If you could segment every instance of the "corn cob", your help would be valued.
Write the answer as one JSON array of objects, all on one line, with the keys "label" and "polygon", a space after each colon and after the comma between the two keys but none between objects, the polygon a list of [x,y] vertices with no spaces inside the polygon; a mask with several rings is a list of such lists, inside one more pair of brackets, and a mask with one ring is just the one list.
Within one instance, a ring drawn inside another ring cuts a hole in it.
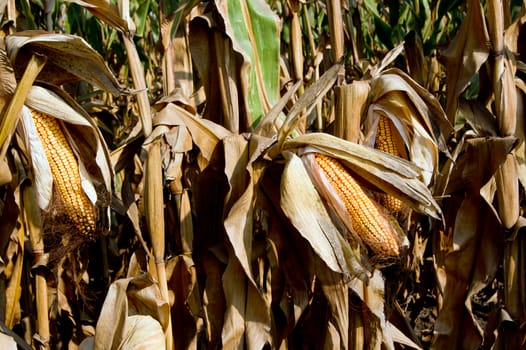
[{"label": "corn cob", "polygon": [[400,252],[400,239],[393,225],[386,214],[379,208],[378,204],[371,199],[338,160],[322,154],[315,153],[314,158],[316,162],[320,167],[328,181],[344,204],[352,223],[352,227],[355,233],[376,253],[386,256],[399,256]]},{"label": "corn cob", "polygon": [[95,231],[96,220],[94,207],[82,188],[78,162],[65,136],[60,124],[55,118],[40,112],[31,109],[32,116],[37,132],[45,151],[46,157],[49,163],[52,173],[54,186],[62,200],[64,208],[64,213],[68,220],[67,224],[72,224],[81,234],[92,238]]},{"label": "corn cob", "polygon": [[[392,121],[388,118],[380,115],[375,142],[375,148],[384,152],[400,157],[401,155],[396,143],[395,142],[393,136],[393,129]],[[399,199],[391,195],[381,193],[383,194],[378,194],[377,198],[380,204],[393,214],[397,214],[404,208],[403,202]]]}]

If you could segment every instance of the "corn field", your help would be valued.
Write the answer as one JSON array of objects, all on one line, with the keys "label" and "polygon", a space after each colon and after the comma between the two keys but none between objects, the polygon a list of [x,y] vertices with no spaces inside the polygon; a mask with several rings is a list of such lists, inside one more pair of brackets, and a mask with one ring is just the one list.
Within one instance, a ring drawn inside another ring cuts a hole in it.
[{"label": "corn field", "polygon": [[526,197],[526,59],[526,2],[513,0],[459,1],[403,0],[397,1],[153,0],[1,0],[0,15],[0,349],[9,349],[514,349],[526,349]]}]

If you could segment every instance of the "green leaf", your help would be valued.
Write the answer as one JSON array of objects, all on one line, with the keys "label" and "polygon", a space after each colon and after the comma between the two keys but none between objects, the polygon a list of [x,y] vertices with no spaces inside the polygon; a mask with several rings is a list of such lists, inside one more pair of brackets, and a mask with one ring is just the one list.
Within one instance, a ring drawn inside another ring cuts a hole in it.
[{"label": "green leaf", "polygon": [[136,31],[136,35],[141,37],[144,36],[147,20],[148,22],[148,15],[150,8],[151,1],[147,0],[139,4],[139,6],[135,14]]},{"label": "green leaf", "polygon": [[240,53],[244,59],[241,69],[241,88],[245,87],[242,92],[246,106],[247,117],[253,128],[257,125],[261,117],[266,114],[279,98],[279,68],[280,46],[279,20],[264,0],[236,0],[225,2],[224,8],[219,9],[225,23],[226,32],[232,41],[234,51]]}]

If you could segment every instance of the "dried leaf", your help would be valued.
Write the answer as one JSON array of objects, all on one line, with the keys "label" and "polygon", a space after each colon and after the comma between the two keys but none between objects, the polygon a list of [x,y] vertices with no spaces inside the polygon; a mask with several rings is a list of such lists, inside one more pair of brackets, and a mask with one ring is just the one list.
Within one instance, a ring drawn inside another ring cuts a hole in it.
[{"label": "dried leaf", "polygon": [[120,16],[119,11],[116,5],[107,1],[103,0],[68,0],[68,2],[77,4],[85,8],[98,18],[106,23],[122,32],[127,32],[135,29],[133,21],[127,21]]},{"label": "dried leaf", "polygon": [[125,336],[119,348],[123,350],[129,349],[140,350],[161,349],[159,350],[165,349],[164,333],[161,324],[151,316],[147,315],[130,315],[127,319],[127,328],[125,331]]},{"label": "dried leaf", "polygon": [[254,187],[255,183],[253,163],[260,154],[258,142],[263,139],[253,138],[248,143],[242,134],[223,138],[224,174],[228,183],[228,190],[223,203],[224,217],[223,223],[228,242],[228,264],[223,279],[223,283],[226,301],[226,312],[222,335],[224,347],[233,348],[246,346],[248,348],[259,348],[272,343],[270,333],[271,324],[270,317],[270,287],[264,291],[258,289],[252,270],[252,265],[255,258],[253,248]]},{"label": "dried leaf", "polygon": [[265,298],[258,290],[253,282],[247,277],[245,272],[238,259],[231,253],[229,262],[223,275],[223,289],[225,294],[226,304],[223,327],[221,335],[223,348],[234,349],[260,349],[267,345],[272,345],[270,307],[270,301],[268,297]]},{"label": "dried leaf", "polygon": [[374,349],[380,349],[383,345],[388,349],[394,349],[393,341],[385,315],[385,283],[383,275],[379,270],[375,270],[372,275],[368,283],[356,279],[351,281],[350,288],[362,301],[368,312],[363,312],[365,341],[367,348]]},{"label": "dried leaf", "polygon": [[186,110],[175,104],[168,104],[155,115],[153,122],[156,127],[161,125],[172,126],[180,125],[187,127],[192,137],[192,139],[199,149],[201,154],[207,162],[211,159],[213,153],[219,141],[232,134],[230,132],[219,125],[208,120],[201,118],[192,114]]},{"label": "dried leaf", "polygon": [[[192,348],[196,343],[198,335],[197,321],[199,317],[201,301],[199,299],[199,289],[197,283],[197,273],[194,263],[190,257],[180,255],[167,261],[166,267],[169,289],[174,293],[174,297],[171,314],[174,333],[174,345],[175,349],[185,349]],[[185,330],[184,334],[177,331],[182,329]]]},{"label": "dried leaf", "polygon": [[0,160],[0,186],[2,186],[12,181],[12,176],[11,169],[10,171],[8,164],[4,161],[6,160]]},{"label": "dried leaf", "polygon": [[486,184],[504,161],[516,142],[516,139],[512,137],[501,138],[493,137],[487,138],[478,138],[468,139],[458,157],[452,158],[455,164],[450,173],[446,174],[442,179],[447,182],[447,188],[443,194],[450,194],[463,189],[467,190],[473,193],[478,193],[484,184]]},{"label": "dried leaf", "polygon": [[478,101],[471,101],[460,99],[459,102],[458,113],[459,117],[465,120],[478,136],[491,136],[495,137],[499,135],[498,126],[494,115]]},{"label": "dried leaf", "polygon": [[471,195],[463,198],[459,197],[455,200],[460,202],[460,207],[446,206],[451,209],[445,213],[446,227],[450,227],[452,231],[445,231],[441,236],[441,242],[435,253],[438,269],[443,271],[444,280],[440,280],[443,291],[443,299],[435,326],[436,336],[432,345],[437,348],[476,348],[481,344],[483,332],[478,323],[471,307],[471,297],[477,293],[493,279],[497,271],[498,263],[503,252],[503,231],[495,212],[480,196]]},{"label": "dried leaf", "polygon": [[[95,343],[94,349],[120,349],[131,340],[138,341],[140,345],[144,341],[152,341],[158,344],[164,344],[164,338],[162,330],[165,330],[169,323],[169,305],[162,298],[159,289],[148,276],[144,275],[139,277],[133,278],[120,279],[111,285],[105,299],[97,324],[94,343]],[[135,332],[132,327],[139,321],[147,323],[150,331],[150,335],[155,338],[161,329],[160,337],[162,341],[148,337],[136,338],[130,338]],[[150,318],[129,318],[135,316],[150,316]]]},{"label": "dried leaf", "polygon": [[203,307],[206,317],[207,339],[210,345],[220,347],[222,343],[221,337],[226,307],[226,303],[225,298],[222,281],[224,266],[212,253],[207,253],[203,259],[204,270],[207,277],[205,283],[203,295]]},{"label": "dried leaf", "polygon": [[39,31],[23,31],[6,37],[6,46],[9,57],[18,75],[21,68],[25,67],[30,55],[37,54],[47,57],[48,63],[40,74],[39,79],[55,85],[60,85],[64,83],[81,79],[116,95],[127,92],[119,84],[117,80],[110,71],[102,57],[81,37],[66,34],[50,33]]},{"label": "dried leaf", "polygon": [[5,50],[0,49],[0,102],[1,100],[0,108],[2,111],[6,103],[6,98],[13,94],[15,90],[17,83],[15,77],[13,68]]},{"label": "dried leaf", "polygon": [[[295,131],[303,120],[308,116],[319,100],[324,97],[336,81],[342,66],[340,63],[334,65],[329,69],[303,93],[290,110],[285,121],[284,122],[279,131],[278,138],[278,145],[283,144],[289,135]],[[306,122],[307,126],[311,124],[312,120]]]},{"label": "dried leaf", "polygon": [[473,76],[486,61],[489,55],[489,37],[480,2],[475,0],[467,0],[467,14],[462,23],[455,37],[451,42],[446,50],[442,52],[446,62],[447,80],[446,113],[451,123],[454,124],[458,100],[458,98],[468,85]]},{"label": "dried leaf", "polygon": [[328,302],[331,312],[330,319],[339,337],[332,337],[333,344],[332,348],[347,349],[349,341],[348,339],[349,321],[349,309],[350,305],[349,300],[349,291],[347,283],[344,279],[344,275],[335,272],[329,269],[325,263],[323,263],[321,259],[317,258],[315,261],[316,274],[320,280],[322,290]]},{"label": "dried leaf", "polygon": [[391,323],[389,322],[387,323],[389,331],[388,329],[388,331],[392,336],[393,341],[400,344],[413,348],[413,349],[422,350],[422,347],[417,344],[403,333],[395,326]]}]

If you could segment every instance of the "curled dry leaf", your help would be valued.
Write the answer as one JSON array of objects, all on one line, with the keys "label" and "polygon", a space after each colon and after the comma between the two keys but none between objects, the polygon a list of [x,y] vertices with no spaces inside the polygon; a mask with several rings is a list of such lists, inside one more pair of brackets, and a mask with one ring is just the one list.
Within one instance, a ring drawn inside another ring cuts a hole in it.
[{"label": "curled dry leaf", "polygon": [[13,68],[5,50],[0,49],[0,110],[3,110],[8,98],[14,93],[17,83],[15,77]]},{"label": "curled dry leaf", "polygon": [[6,47],[9,58],[15,68],[16,75],[21,75],[21,69],[26,66],[29,59],[33,54],[43,55],[48,58],[46,66],[39,75],[39,79],[55,85],[59,85],[73,81],[84,80],[100,88],[117,95],[127,92],[120,85],[98,52],[93,49],[83,38],[72,35],[45,32],[41,31],[23,31],[6,37]]},{"label": "curled dry leaf", "polygon": [[[183,255],[180,255],[167,261],[166,265],[168,284],[169,289],[173,292],[174,297],[171,314],[173,327],[175,331],[174,343],[176,348],[184,349],[196,343],[201,330],[197,326],[200,313],[200,307],[202,303],[200,299],[195,265],[191,258]],[[185,329],[184,334],[176,332],[179,329]]]},{"label": "curled dry leaf", "polygon": [[[483,186],[488,182],[505,160],[509,152],[511,152],[517,141],[514,137],[488,137],[486,138],[472,138],[464,140],[459,144],[461,148],[452,160],[447,162],[443,168],[445,169],[452,165],[449,171],[443,172],[437,188],[444,188],[438,195],[448,195],[461,190],[466,190],[472,193],[478,193]],[[481,160],[475,162],[476,158]]]},{"label": "curled dry leaf", "polygon": [[329,317],[329,323],[332,324],[337,332],[337,336],[332,336],[331,332],[327,336],[335,344],[331,348],[347,349],[349,334],[349,308],[350,304],[349,297],[349,287],[347,281],[342,274],[337,273],[328,268],[326,264],[322,263],[320,259],[316,257],[314,266],[324,295],[326,297],[332,311]]},{"label": "curled dry leaf", "polygon": [[[166,349],[163,330],[159,322],[150,316],[146,315],[133,315],[128,317],[123,342],[115,349],[122,350],[144,350],[157,349],[161,350]],[[91,336],[84,339],[79,346],[79,350],[94,350],[95,348],[94,337]]]},{"label": "curled dry leaf", "polygon": [[119,348],[123,350],[129,349],[140,350],[159,349],[161,350],[165,348],[164,333],[161,324],[154,318],[148,315],[130,315],[127,320],[127,328],[125,332],[125,337]]},{"label": "curled dry leaf", "polygon": [[200,152],[200,157],[203,157],[203,165],[209,162],[216,147],[222,139],[233,134],[218,124],[214,123],[209,120],[200,117],[189,112],[185,109],[178,105],[173,103],[167,103],[155,116],[153,122],[156,127],[168,127],[177,125],[186,127],[191,134],[193,143],[195,143]]},{"label": "curled dry leaf", "polygon": [[[0,49],[0,111],[4,111],[4,107],[8,104],[9,100],[15,91],[16,85],[16,81],[13,68],[5,51]],[[0,187],[12,181],[11,171],[5,159],[0,159]],[[4,136],[0,136],[0,143],[6,142],[2,139]],[[1,128],[5,127],[4,124],[4,120],[0,125]],[[4,137],[8,137],[11,135],[7,135]]]},{"label": "curled dry leaf", "polygon": [[458,98],[466,88],[473,76],[486,61],[489,56],[490,51],[488,46],[489,38],[481,3],[475,0],[468,0],[466,3],[466,15],[456,35],[449,45],[447,49],[442,52],[443,58],[445,62],[447,73],[447,88],[446,105],[445,109],[449,120],[453,123],[455,119],[458,102]]},{"label": "curled dry leaf", "polygon": [[[67,2],[75,3],[85,8],[98,18],[115,28],[123,32],[133,31],[135,28],[135,24],[130,20],[127,21],[119,15],[119,10],[115,4],[102,0],[70,0]],[[121,4],[124,2],[120,2]]]},{"label": "curled dry leaf", "polygon": [[472,304],[472,297],[483,289],[496,276],[500,258],[503,253],[503,229],[494,210],[480,196],[475,194],[467,196],[460,194],[453,196],[445,202],[449,209],[445,214],[446,225],[451,228],[446,232],[440,232],[436,238],[435,252],[436,266],[443,298],[435,325],[435,336],[433,346],[440,349],[449,347],[476,348],[481,344],[483,337],[483,332],[477,320]]}]

